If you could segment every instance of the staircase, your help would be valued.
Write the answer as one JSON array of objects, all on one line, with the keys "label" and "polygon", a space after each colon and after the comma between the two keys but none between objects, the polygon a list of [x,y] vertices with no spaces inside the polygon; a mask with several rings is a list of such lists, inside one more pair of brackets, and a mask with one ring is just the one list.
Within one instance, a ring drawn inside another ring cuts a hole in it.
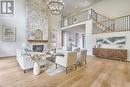
[{"label": "staircase", "polygon": [[[93,29],[93,34],[102,33],[108,32],[106,33],[110,32],[114,32],[112,31],[114,30],[98,22],[92,21],[96,24],[97,28],[95,29]],[[97,32],[97,30],[98,30],[98,31]]]},{"label": "staircase", "polygon": [[96,22],[95,21],[96,25],[103,31],[98,32],[94,32],[98,30],[94,29],[93,31],[93,34],[103,33],[114,32],[119,32],[126,31],[130,31],[130,15],[126,15],[128,16],[117,17],[119,18],[110,19],[105,21],[98,22],[100,23]]},{"label": "staircase", "polygon": [[[94,26],[95,24],[97,28],[93,28],[93,34],[107,33],[112,32],[119,32],[126,31],[130,31],[130,15],[120,17],[111,19],[107,17],[95,12],[93,9],[90,9],[81,13],[79,13],[75,15],[69,17],[63,18],[61,23],[61,27],[63,27],[78,23],[90,20],[93,20]],[[65,25],[65,21],[67,22]]]}]

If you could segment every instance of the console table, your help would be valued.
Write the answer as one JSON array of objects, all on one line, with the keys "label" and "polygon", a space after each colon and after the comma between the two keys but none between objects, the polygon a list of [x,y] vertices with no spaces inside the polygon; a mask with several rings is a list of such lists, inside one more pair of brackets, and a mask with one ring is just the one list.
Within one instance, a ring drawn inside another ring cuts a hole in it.
[{"label": "console table", "polygon": [[125,49],[114,49],[100,48],[93,48],[93,55],[94,55],[100,58],[114,59],[117,60],[123,60],[123,61],[127,60],[127,50]]}]

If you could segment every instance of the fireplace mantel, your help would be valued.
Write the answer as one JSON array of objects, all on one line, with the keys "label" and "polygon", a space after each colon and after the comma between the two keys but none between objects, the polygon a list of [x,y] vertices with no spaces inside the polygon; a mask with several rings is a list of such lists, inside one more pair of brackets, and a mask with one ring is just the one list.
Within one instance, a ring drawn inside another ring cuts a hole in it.
[{"label": "fireplace mantel", "polygon": [[47,43],[49,41],[47,40],[28,40],[28,42],[40,42]]}]

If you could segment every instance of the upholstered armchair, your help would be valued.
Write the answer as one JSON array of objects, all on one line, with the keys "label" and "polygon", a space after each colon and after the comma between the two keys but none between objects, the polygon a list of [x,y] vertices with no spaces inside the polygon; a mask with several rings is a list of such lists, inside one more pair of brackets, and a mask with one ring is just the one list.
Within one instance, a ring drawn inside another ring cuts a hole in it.
[{"label": "upholstered armchair", "polygon": [[68,72],[68,68],[74,66],[75,66],[75,70],[76,68],[76,60],[77,54],[74,52],[67,52],[69,53],[65,53],[64,56],[56,56],[56,69],[58,64],[59,65],[63,66],[66,70],[66,75]]},{"label": "upholstered armchair", "polygon": [[81,64],[81,62],[85,62],[86,65],[86,63],[87,51],[88,50],[83,49],[81,50],[77,53],[77,62]]}]

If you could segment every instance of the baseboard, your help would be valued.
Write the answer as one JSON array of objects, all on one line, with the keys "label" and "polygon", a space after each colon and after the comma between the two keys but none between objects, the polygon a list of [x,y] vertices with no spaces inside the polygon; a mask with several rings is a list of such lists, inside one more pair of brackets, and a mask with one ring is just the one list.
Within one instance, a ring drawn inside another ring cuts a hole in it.
[{"label": "baseboard", "polygon": [[5,57],[0,57],[0,59],[3,58],[8,58],[15,57],[17,56],[3,56]]}]

